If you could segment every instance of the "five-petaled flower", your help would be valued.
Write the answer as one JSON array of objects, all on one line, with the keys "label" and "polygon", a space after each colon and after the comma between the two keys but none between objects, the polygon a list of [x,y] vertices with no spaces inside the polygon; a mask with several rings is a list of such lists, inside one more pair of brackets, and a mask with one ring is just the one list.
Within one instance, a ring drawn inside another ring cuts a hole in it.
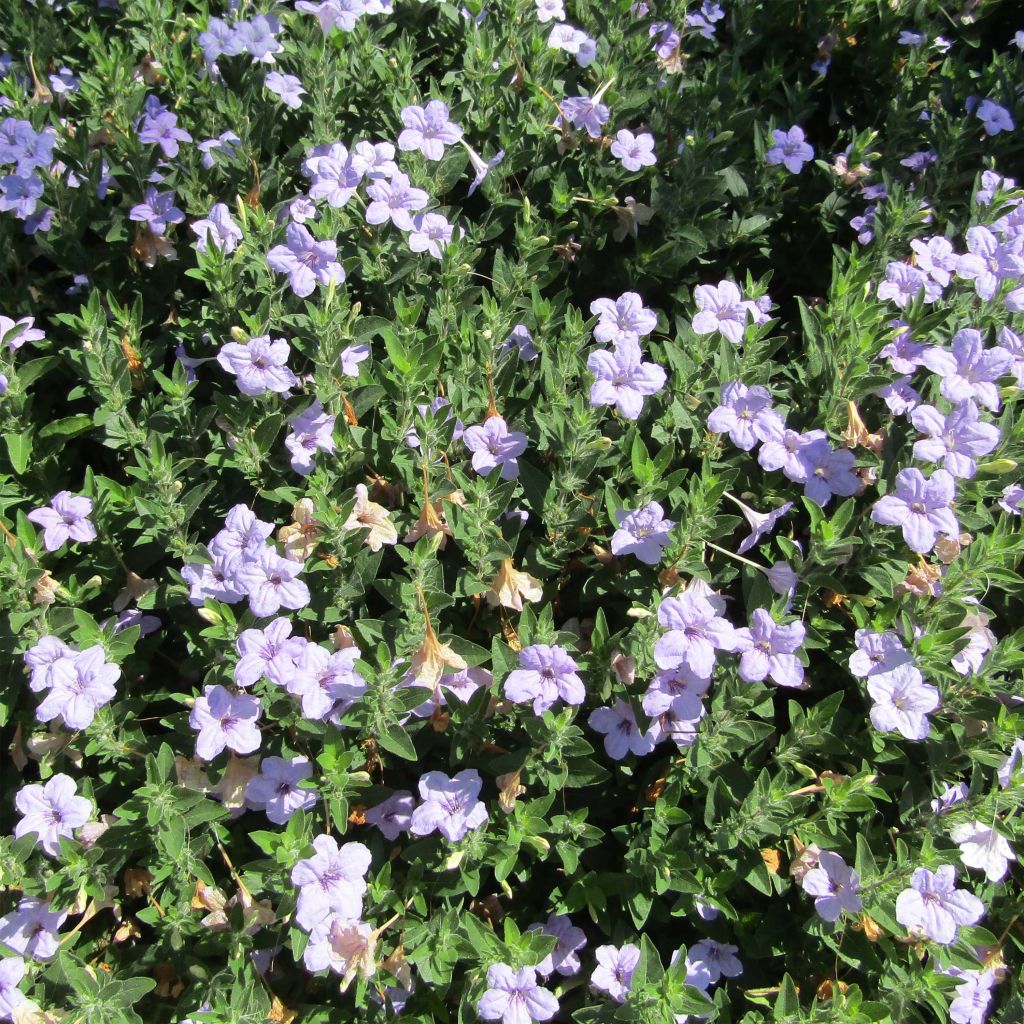
[{"label": "five-petaled flower", "polygon": [[526,1024],[530,1021],[539,1022],[548,1021],[558,1012],[559,1004],[556,996],[537,983],[537,968],[524,966],[517,971],[505,964],[495,964],[488,969],[487,976],[488,989],[477,1003],[477,1010],[481,1018],[493,1021],[500,1020],[505,1024]]},{"label": "five-petaled flower", "polygon": [[34,833],[37,837],[37,844],[51,857],[60,856],[60,838],[72,839],[75,830],[87,822],[93,811],[93,803],[87,798],[76,794],[76,782],[61,772],[50,778],[45,785],[33,784],[22,787],[15,796],[15,806],[23,816],[15,826],[14,833],[15,839]]},{"label": "five-petaled flower", "polygon": [[44,545],[47,551],[55,551],[69,540],[79,543],[85,543],[96,539],[97,535],[96,527],[88,518],[93,508],[93,501],[89,497],[73,495],[70,491],[63,490],[54,496],[49,506],[40,507],[29,512],[27,518],[44,529]]},{"label": "five-petaled flower", "polygon": [[263,713],[258,699],[243,695],[234,696],[220,684],[206,687],[203,696],[197,698],[190,713],[189,723],[198,733],[196,740],[196,756],[210,762],[226,749],[243,755],[252,753],[260,747],[261,737],[257,722]]}]

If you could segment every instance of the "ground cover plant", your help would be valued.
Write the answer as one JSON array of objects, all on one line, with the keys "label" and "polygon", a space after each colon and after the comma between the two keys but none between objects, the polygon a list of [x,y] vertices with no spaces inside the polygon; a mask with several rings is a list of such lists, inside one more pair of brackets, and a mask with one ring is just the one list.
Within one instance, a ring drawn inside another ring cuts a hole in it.
[{"label": "ground cover plant", "polygon": [[1024,728],[1022,585],[1024,279],[1024,21],[1012,2],[713,0],[682,2],[323,0],[210,4],[168,0],[4,2],[0,7],[0,717],[0,1020],[94,1024],[405,1021],[892,1022],[1022,1021]]}]

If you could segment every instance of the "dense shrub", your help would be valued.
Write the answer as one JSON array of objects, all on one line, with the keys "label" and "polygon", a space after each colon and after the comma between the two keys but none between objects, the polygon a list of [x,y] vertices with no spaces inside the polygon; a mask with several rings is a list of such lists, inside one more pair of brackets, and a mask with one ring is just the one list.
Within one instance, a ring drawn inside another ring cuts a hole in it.
[{"label": "dense shrub", "polygon": [[0,527],[0,722],[4,729],[0,842],[0,1019],[27,1022],[455,1020],[969,1022],[1022,1020],[1020,818],[1024,781],[1020,386],[1024,385],[1024,217],[1020,10],[994,0],[736,0],[683,4],[369,0],[208,5],[168,0],[4,2],[0,19]]}]

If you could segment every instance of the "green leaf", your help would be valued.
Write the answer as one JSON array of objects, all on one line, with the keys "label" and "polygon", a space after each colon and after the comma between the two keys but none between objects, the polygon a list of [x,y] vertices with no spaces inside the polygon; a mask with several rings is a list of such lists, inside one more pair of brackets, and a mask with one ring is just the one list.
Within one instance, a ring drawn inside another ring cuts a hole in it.
[{"label": "green leaf", "polygon": [[93,420],[92,416],[84,414],[71,415],[48,423],[39,430],[39,438],[47,438],[56,436],[63,437],[74,437],[93,428]]},{"label": "green leaf", "polygon": [[15,434],[11,433],[4,436],[11,464],[16,474],[21,475],[25,473],[29,463],[32,447],[31,436],[27,434]]},{"label": "green leaf", "polygon": [[404,727],[396,723],[385,732],[380,734],[377,738],[381,747],[390,752],[406,760],[415,761],[418,755],[412,740]]}]

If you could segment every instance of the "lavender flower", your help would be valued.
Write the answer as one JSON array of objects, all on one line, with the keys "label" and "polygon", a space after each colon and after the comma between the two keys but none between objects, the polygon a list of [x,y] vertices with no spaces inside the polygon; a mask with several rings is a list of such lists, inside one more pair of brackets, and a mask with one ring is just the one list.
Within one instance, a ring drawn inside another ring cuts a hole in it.
[{"label": "lavender flower", "polygon": [[604,734],[604,748],[608,756],[617,761],[624,759],[628,752],[641,757],[652,752],[658,741],[655,729],[650,729],[645,733],[641,732],[630,703],[618,698],[612,707],[600,707],[590,713],[587,722],[597,732]]},{"label": "lavender flower", "polygon": [[852,471],[856,460],[853,452],[845,449],[834,450],[825,438],[809,442],[802,450],[799,457],[806,469],[806,479],[804,483],[804,492],[807,497],[823,507],[827,505],[833,495],[849,497],[861,490],[861,479]]},{"label": "lavender flower", "polygon": [[699,335],[704,335],[717,332],[735,345],[742,344],[749,311],[738,287],[732,281],[724,280],[717,285],[699,285],[694,292],[694,299],[699,311],[695,316],[691,325],[694,332]]},{"label": "lavender flower", "polygon": [[268,669],[268,676],[275,684],[285,686],[289,693],[300,698],[304,717],[312,721],[320,721],[329,717],[334,722],[366,691],[367,683],[355,669],[355,663],[360,655],[358,648],[353,647],[331,652],[316,644],[307,644],[291,666],[283,658],[275,660]]},{"label": "lavender flower", "polygon": [[616,555],[631,554],[646,565],[656,565],[660,562],[664,548],[669,542],[669,534],[677,523],[664,517],[663,507],[656,502],[651,502],[642,508],[634,511],[619,509],[614,514],[619,527],[613,535],[611,542],[612,553]]},{"label": "lavender flower", "polygon": [[583,32],[567,24],[560,24],[553,27],[547,41],[548,48],[561,50],[574,56],[579,66],[586,69],[596,57],[596,41]]},{"label": "lavender flower", "polygon": [[236,577],[238,583],[248,596],[250,611],[259,618],[272,616],[282,607],[295,610],[304,607],[310,602],[310,593],[305,583],[295,578],[302,570],[302,564],[279,556],[274,550],[268,548],[238,570]]},{"label": "lavender flower", "polygon": [[474,171],[474,178],[467,192],[467,198],[472,196],[484,181],[490,172],[504,160],[506,151],[500,150],[492,157],[486,161],[471,147],[464,140],[460,140],[468,155]]},{"label": "lavender flower", "polygon": [[261,679],[269,676],[271,665],[279,661],[284,664],[293,664],[306,648],[306,642],[302,637],[291,637],[292,625],[288,619],[281,617],[274,620],[262,629],[246,629],[237,638],[236,647],[240,657],[234,668],[233,677],[236,685],[245,688],[252,686]]},{"label": "lavender flower", "polygon": [[21,957],[12,956],[0,959],[0,1020],[14,1020],[13,1016],[18,1007],[25,1003],[25,997],[18,987],[27,971],[24,961]]},{"label": "lavender flower", "polygon": [[911,887],[901,892],[896,901],[896,921],[909,929],[941,945],[953,945],[959,926],[975,925],[985,914],[984,904],[969,891],[955,889],[955,867],[945,864],[934,873],[926,868],[916,868],[911,879]]},{"label": "lavender flower", "polygon": [[814,443],[827,440],[823,431],[817,430],[802,433],[789,429],[784,429],[779,433],[773,433],[772,421],[768,420],[762,427],[762,432],[765,436],[758,457],[759,464],[766,470],[775,471],[781,470],[788,479],[798,483],[806,484],[812,469],[812,464],[804,456],[808,448]]},{"label": "lavender flower", "polygon": [[708,418],[708,429],[715,433],[728,433],[733,444],[745,451],[749,451],[760,442],[779,439],[784,431],[784,424],[779,414],[772,409],[772,398],[767,389],[757,385],[749,387],[738,381],[731,381],[722,386],[722,403],[713,410]]},{"label": "lavender flower", "polygon": [[985,99],[976,108],[975,115],[982,121],[987,134],[993,136],[1005,131],[1013,131],[1015,126],[1010,113],[1007,109],[990,99]]},{"label": "lavender flower", "polygon": [[890,262],[885,269],[885,281],[878,286],[877,295],[879,299],[891,301],[901,309],[910,305],[922,291],[926,302],[935,302],[941,297],[942,289],[934,280],[918,268],[902,262]]},{"label": "lavender flower", "polygon": [[815,911],[825,922],[836,922],[844,910],[852,914],[859,914],[862,909],[862,901],[858,894],[859,876],[837,853],[822,850],[818,858],[818,866],[803,875],[802,884],[804,891],[815,898]]},{"label": "lavender flower", "polygon": [[153,186],[146,190],[144,200],[131,208],[129,215],[130,220],[147,224],[151,231],[159,235],[165,234],[169,226],[180,223],[185,219],[185,212],[174,205],[176,197],[174,192],[158,193]]},{"label": "lavender flower", "polygon": [[967,230],[966,239],[969,252],[957,258],[956,275],[965,280],[973,280],[976,293],[981,299],[992,300],[1004,280],[1015,280],[1024,275],[1024,256],[1021,251],[1021,238],[1002,243],[988,227],[978,225]]},{"label": "lavender flower", "polygon": [[459,842],[468,832],[484,825],[488,819],[486,807],[478,798],[483,783],[477,769],[465,769],[450,778],[440,771],[430,771],[420,778],[418,788],[423,802],[413,812],[409,830],[413,835],[422,836],[438,831],[450,842]]},{"label": "lavender flower", "polygon": [[382,803],[367,810],[364,817],[367,824],[377,827],[387,840],[394,842],[402,832],[409,832],[416,801],[411,792],[404,790],[394,793]]},{"label": "lavender flower", "polygon": [[[585,94],[564,99],[559,105],[560,114],[555,121],[555,127],[563,127],[564,123],[569,123],[578,130],[585,130],[592,139],[601,139],[603,132],[603,127],[610,117],[610,109],[599,100],[604,91],[604,86],[592,97]],[[557,26],[555,31],[563,26]]]},{"label": "lavender flower", "polygon": [[517,324],[512,329],[508,337],[500,349],[500,355],[504,356],[514,349],[518,350],[518,356],[522,361],[529,362],[537,359],[539,354],[535,346],[532,334],[524,324]]},{"label": "lavender flower", "polygon": [[54,775],[43,785],[33,784],[22,787],[15,796],[15,806],[23,816],[13,829],[15,839],[34,833],[37,837],[37,843],[49,857],[60,856],[60,838],[73,839],[74,830],[86,823],[92,814],[93,804],[89,799],[76,795],[76,782],[62,772]]},{"label": "lavender flower", "polygon": [[77,652],[55,636],[46,634],[35,645],[27,650],[23,656],[26,665],[31,671],[29,687],[33,692],[40,692],[51,687],[54,683],[54,670],[60,662],[73,660]]},{"label": "lavender flower", "polygon": [[236,250],[243,237],[243,232],[231,216],[229,209],[224,203],[217,203],[211,209],[207,218],[196,221],[190,227],[197,237],[196,248],[199,252],[207,252],[211,245],[225,254],[230,254]]},{"label": "lavender flower", "polygon": [[923,740],[928,734],[930,726],[927,714],[939,707],[940,699],[938,689],[924,682],[920,671],[910,663],[898,666],[889,673],[868,677],[867,689],[874,703],[870,713],[871,723],[881,732],[898,732],[908,740]]},{"label": "lavender flower", "polygon": [[535,644],[524,648],[519,653],[520,668],[510,673],[506,679],[504,687],[505,696],[513,702],[520,703],[532,700],[535,714],[541,715],[548,710],[560,699],[571,705],[581,705],[587,696],[583,681],[577,673],[579,666],[564,647],[544,644]]},{"label": "lavender flower", "polygon": [[[935,282],[939,286],[943,288],[949,285],[952,274],[957,270],[958,258],[949,239],[943,236],[939,236],[926,239],[913,239],[910,244],[914,254],[917,267]],[[898,367],[893,363],[898,372],[909,372],[911,371]],[[909,332],[905,332],[905,336],[909,339]]]},{"label": "lavender flower", "polygon": [[106,663],[104,648],[98,644],[68,658],[63,658],[53,664],[50,675],[51,689],[37,709],[36,716],[39,721],[46,723],[60,716],[68,728],[77,731],[87,728],[93,721],[98,709],[108,704],[116,695],[115,682],[122,676],[118,665]]},{"label": "lavender flower", "polygon": [[624,1002],[631,989],[633,976],[640,959],[640,948],[632,944],[626,944],[621,947],[606,945],[598,947],[595,951],[597,965],[590,977],[590,983],[593,988],[610,996],[619,1003]]},{"label": "lavender flower", "polygon": [[354,153],[350,154],[343,144],[337,142],[325,147],[319,147],[311,151],[311,155],[303,163],[303,172],[311,175],[310,199],[325,199],[331,208],[340,208],[346,205],[355,193],[364,176],[358,159]]},{"label": "lavender flower", "polygon": [[212,169],[215,164],[215,153],[222,153],[225,159],[232,157],[241,143],[241,139],[233,132],[229,130],[222,133],[218,137],[205,140],[196,146],[203,154],[201,164],[206,169]]},{"label": "lavender flower", "polygon": [[401,119],[405,127],[398,137],[398,148],[403,151],[419,151],[429,160],[437,161],[441,159],[446,145],[451,145],[459,142],[463,134],[462,129],[450,120],[448,107],[440,100],[431,100],[423,107],[415,105],[405,107],[401,112]]},{"label": "lavender flower", "polygon": [[657,671],[644,696],[641,704],[645,712],[652,719],[671,711],[677,719],[687,721],[698,721],[702,716],[704,711],[702,698],[708,691],[711,681],[709,676],[700,676],[684,665],[680,665],[676,669]]},{"label": "lavender flower", "polygon": [[357,344],[348,346],[341,354],[340,360],[342,373],[347,377],[358,378],[360,374],[359,364],[369,358],[371,353],[369,344]]},{"label": "lavender flower", "polygon": [[1012,515],[1020,516],[1024,510],[1021,503],[1024,502],[1024,488],[1017,484],[1011,484],[1004,489],[998,503],[1005,513]]},{"label": "lavender flower", "polygon": [[683,665],[699,677],[708,678],[713,674],[717,650],[732,651],[736,649],[737,639],[735,630],[725,619],[720,617],[711,601],[691,587],[678,596],[665,599],[658,610],[658,623],[670,630],[657,641],[654,652],[655,661],[661,669],[675,669]]},{"label": "lavender flower", "polygon": [[333,436],[336,417],[326,413],[319,400],[315,400],[308,408],[288,421],[292,431],[284,441],[291,455],[291,468],[300,475],[307,476],[313,472],[315,454],[318,450],[330,453],[335,451]]},{"label": "lavender flower", "polygon": [[365,140],[357,143],[353,148],[350,159],[353,167],[359,174],[372,180],[393,177],[399,170],[398,166],[394,159],[395,155],[395,148],[392,143],[385,141],[374,143]]},{"label": "lavender flower", "polygon": [[139,125],[138,138],[140,142],[159,146],[164,157],[168,159],[174,159],[179,153],[179,142],[192,142],[192,135],[177,126],[177,116],[170,111],[153,96],[149,96],[146,101],[145,110]]},{"label": "lavender flower", "polygon": [[535,967],[525,967],[515,970],[504,964],[495,964],[488,969],[487,976],[488,991],[477,1001],[477,1013],[485,1020],[500,1020],[505,1024],[525,1024],[529,1021],[541,1022],[549,1020],[560,1010],[558,1000],[553,994],[538,985]]},{"label": "lavender flower", "polygon": [[258,700],[244,695],[234,696],[220,684],[205,687],[204,695],[196,699],[189,718],[189,725],[198,732],[196,740],[196,756],[210,762],[226,748],[243,755],[252,753],[259,748],[261,740],[260,732],[257,723],[263,711]]},{"label": "lavender flower", "polygon": [[45,340],[45,332],[34,327],[34,317],[22,317],[16,321],[0,314],[0,344],[6,344],[12,351],[16,351],[26,343]]},{"label": "lavender flower", "polygon": [[299,888],[295,919],[302,928],[311,931],[334,914],[353,921],[362,915],[362,903],[367,886],[365,878],[372,859],[369,849],[361,843],[349,842],[339,847],[334,837],[324,834],[314,838],[312,845],[315,852],[313,856],[298,861],[291,872],[291,882]]},{"label": "lavender flower", "polygon": [[588,358],[587,368],[596,378],[590,389],[590,404],[595,407],[614,405],[622,417],[631,420],[637,419],[642,411],[644,397],[656,394],[664,387],[667,377],[665,370],[659,364],[643,362],[641,350],[638,343],[630,341],[617,344],[611,352],[605,350],[592,352]]},{"label": "lavender flower", "polygon": [[933,406],[920,406],[912,411],[910,418],[915,428],[928,436],[914,444],[913,453],[915,458],[931,462],[941,462],[944,469],[954,476],[968,479],[974,476],[977,468],[976,458],[992,452],[1000,442],[1000,431],[995,425],[980,421],[978,408],[973,401],[966,400],[945,415]]},{"label": "lavender flower", "polygon": [[517,479],[519,472],[518,457],[526,451],[528,441],[525,434],[509,431],[505,420],[499,416],[489,416],[482,425],[467,427],[463,434],[463,440],[467,448],[473,453],[472,463],[474,471],[485,476],[500,466],[500,478],[507,480]]},{"label": "lavender flower", "polygon": [[566,977],[572,976],[580,972],[581,964],[576,951],[588,945],[585,933],[580,929],[572,925],[571,920],[567,915],[551,913],[545,925],[535,924],[530,926],[527,931],[541,931],[543,934],[556,937],[557,941],[555,948],[536,967],[537,973],[546,978],[555,972]]},{"label": "lavender flower", "polygon": [[952,829],[949,837],[959,846],[962,863],[967,867],[983,870],[989,882],[998,882],[1003,880],[1008,872],[1010,863],[1017,861],[1013,849],[1005,838],[992,827],[976,820],[961,824]]},{"label": "lavender flower", "polygon": [[267,74],[264,83],[266,88],[275,95],[279,97],[284,104],[292,109],[299,109],[302,104],[301,96],[307,93],[298,77],[273,71]]},{"label": "lavender flower", "polygon": [[701,967],[709,973],[711,984],[717,983],[722,976],[735,977],[742,973],[743,965],[735,955],[739,950],[735,945],[720,943],[712,939],[705,939],[691,946],[687,953],[687,962],[695,968]]},{"label": "lavender flower", "polygon": [[419,214],[414,217],[407,241],[411,250],[417,253],[426,251],[436,259],[441,259],[453,236],[454,228],[443,215],[431,212],[424,214]]},{"label": "lavender flower", "polygon": [[537,20],[543,24],[553,20],[564,21],[566,17],[563,0],[535,0]]},{"label": "lavender flower", "polygon": [[49,960],[57,953],[60,947],[58,932],[68,915],[68,911],[51,911],[50,903],[31,896],[20,899],[16,910],[0,918],[0,942],[15,952],[39,961]]},{"label": "lavender flower", "polygon": [[644,132],[637,135],[626,129],[621,129],[616,134],[615,140],[610,147],[612,155],[619,159],[625,169],[631,172],[641,171],[645,166],[652,166],[658,162],[654,153],[655,139],[650,133]]},{"label": "lavender flower", "polygon": [[799,687],[803,685],[804,677],[803,666],[794,653],[804,642],[806,631],[802,623],[797,621],[786,625],[777,624],[766,609],[757,609],[753,612],[751,628],[735,629],[735,650],[741,653],[739,672],[740,678],[749,683],[761,681],[767,677],[780,686]]},{"label": "lavender flower", "polygon": [[956,976],[961,979],[949,1008],[950,1020],[955,1024],[984,1024],[992,998],[992,989],[997,981],[994,971],[987,969],[983,971],[961,971]]},{"label": "lavender flower", "polygon": [[593,301],[590,306],[590,314],[599,316],[600,320],[594,329],[595,340],[601,343],[617,345],[631,342],[639,344],[641,338],[648,335],[656,329],[658,320],[657,315],[651,310],[643,306],[643,298],[636,292],[625,292],[616,299],[600,298]]},{"label": "lavender flower", "polygon": [[217,356],[217,361],[226,371],[235,375],[238,388],[241,393],[248,396],[257,397],[268,393],[287,394],[298,382],[286,365],[291,351],[286,339],[272,339],[268,336],[260,336],[251,339],[245,344],[230,341],[223,346]]},{"label": "lavender flower", "polygon": [[96,539],[97,533],[95,526],[88,518],[93,508],[92,500],[84,496],[77,496],[66,490],[59,492],[53,497],[49,506],[40,507],[29,512],[27,518],[44,529],[44,545],[47,551],[55,551],[69,540],[78,543],[86,543]]},{"label": "lavender flower", "polygon": [[210,552],[217,557],[222,556],[230,560],[243,556],[247,557],[256,555],[264,548],[266,539],[273,533],[274,527],[272,523],[259,520],[251,509],[243,503],[232,507],[225,518],[224,526],[212,539],[209,545]]},{"label": "lavender flower", "polygon": [[298,756],[288,760],[277,757],[264,758],[260,766],[260,773],[248,781],[245,796],[247,806],[255,810],[264,810],[269,820],[274,824],[285,825],[298,809],[311,810],[316,806],[319,792],[315,787],[301,788],[299,783],[312,777],[312,766],[306,757]]},{"label": "lavender flower", "polygon": [[759,513],[728,493],[725,495],[737,505],[750,526],[752,531],[740,544],[737,550],[737,554],[743,554],[772,534],[777,524],[793,508],[793,502],[788,502],[769,513]]},{"label": "lavender flower", "polygon": [[429,200],[429,196],[424,190],[412,187],[408,176],[400,172],[393,175],[391,179],[376,179],[367,186],[367,194],[371,200],[365,211],[366,223],[377,226],[390,220],[398,230],[409,231],[413,229],[412,213],[423,209]]},{"label": "lavender flower", "polygon": [[901,666],[912,664],[912,658],[897,634],[890,630],[880,633],[867,629],[858,629],[855,634],[855,642],[857,649],[849,658],[848,666],[851,674],[860,678],[868,678],[888,675]]},{"label": "lavender flower", "polygon": [[884,525],[900,526],[906,543],[915,552],[926,553],[932,550],[939,534],[954,537],[959,536],[959,525],[951,507],[956,491],[954,477],[944,469],[937,469],[930,478],[925,478],[919,470],[913,468],[902,470],[897,476],[895,493],[885,495],[872,506],[871,520]]},{"label": "lavender flower", "polygon": [[794,126],[785,131],[779,130],[772,130],[773,145],[765,154],[766,162],[770,165],[783,164],[790,173],[797,174],[802,170],[804,164],[814,158],[814,149],[806,141],[805,133],[800,126]]},{"label": "lavender flower", "polygon": [[286,227],[286,244],[272,247],[267,256],[268,266],[274,271],[288,275],[290,287],[296,296],[305,297],[312,293],[318,283],[323,285],[342,284],[346,277],[344,269],[337,260],[337,247],[334,241],[320,241],[315,239],[303,225],[292,222]]}]

